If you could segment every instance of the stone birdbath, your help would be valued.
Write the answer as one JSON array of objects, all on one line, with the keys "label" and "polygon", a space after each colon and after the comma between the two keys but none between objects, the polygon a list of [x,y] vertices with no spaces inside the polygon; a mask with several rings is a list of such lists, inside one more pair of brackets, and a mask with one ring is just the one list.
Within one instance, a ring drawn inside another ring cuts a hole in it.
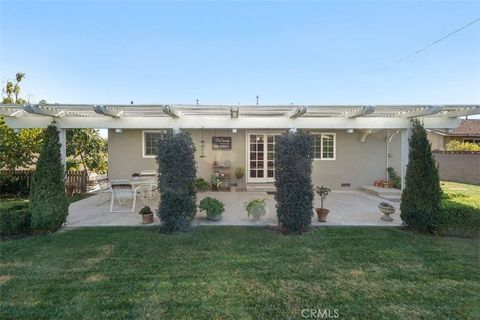
[{"label": "stone birdbath", "polygon": [[394,213],[395,213],[395,208],[391,205],[385,202],[381,202],[378,206],[379,210],[384,214],[380,219],[390,222],[394,220],[389,216]]}]

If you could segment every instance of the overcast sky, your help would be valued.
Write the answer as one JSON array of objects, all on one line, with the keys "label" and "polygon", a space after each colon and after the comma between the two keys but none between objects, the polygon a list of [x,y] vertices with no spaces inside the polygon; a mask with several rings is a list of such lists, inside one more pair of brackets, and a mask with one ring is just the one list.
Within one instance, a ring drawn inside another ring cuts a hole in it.
[{"label": "overcast sky", "polygon": [[259,95],[261,104],[299,103],[304,104],[428,104],[480,103],[480,21],[401,63],[397,61],[462,26],[480,17],[480,1],[411,2],[259,2],[186,2],[176,3],[145,1],[141,2],[87,2],[1,1],[0,73],[2,84],[20,71],[27,74],[23,85],[24,95],[35,101],[45,99],[49,102],[76,103],[194,103],[197,98],[201,103],[244,104],[255,103],[255,95]]}]

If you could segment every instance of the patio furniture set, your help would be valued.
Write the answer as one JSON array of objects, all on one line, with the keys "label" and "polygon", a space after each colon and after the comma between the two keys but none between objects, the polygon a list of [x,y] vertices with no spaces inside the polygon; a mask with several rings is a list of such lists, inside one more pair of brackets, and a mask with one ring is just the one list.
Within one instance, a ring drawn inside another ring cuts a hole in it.
[{"label": "patio furniture set", "polygon": [[[126,212],[125,207],[127,202],[132,201],[130,212],[134,212],[137,198],[138,195],[144,204],[145,203],[152,198],[157,185],[156,170],[142,170],[139,175],[134,176],[130,179],[125,179],[109,180],[107,176],[97,177],[96,180],[100,188],[99,193],[99,199],[98,205],[110,200],[110,212]],[[116,201],[123,209],[113,209]],[[104,194],[108,194],[108,199],[104,201]]]}]

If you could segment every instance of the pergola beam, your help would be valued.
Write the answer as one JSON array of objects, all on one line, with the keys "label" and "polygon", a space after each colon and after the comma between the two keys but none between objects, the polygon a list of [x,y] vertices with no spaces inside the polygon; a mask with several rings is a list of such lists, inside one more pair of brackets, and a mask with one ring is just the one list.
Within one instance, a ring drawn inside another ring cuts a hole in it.
[{"label": "pergola beam", "polygon": [[55,108],[38,105],[30,104],[28,104],[24,106],[24,111],[34,114],[44,116],[54,117],[57,118],[61,117],[66,114],[64,110],[56,109]]},{"label": "pergola beam", "polygon": [[108,106],[100,105],[94,105],[93,108],[94,111],[98,114],[109,116],[115,118],[119,118],[123,115],[123,111]]},{"label": "pergola beam", "polygon": [[21,116],[25,112],[23,109],[5,108],[0,108],[0,116],[13,117],[17,117]]},{"label": "pergola beam", "polygon": [[361,106],[363,107],[354,108],[342,113],[341,116],[343,117],[350,118],[354,118],[370,114],[374,112],[375,111],[375,107],[373,106]]},{"label": "pergola beam", "polygon": [[397,116],[409,118],[414,118],[418,117],[427,116],[439,113],[443,110],[443,106],[425,106],[427,107],[423,107],[407,111],[400,112]]},{"label": "pergola beam", "polygon": [[306,106],[297,106],[299,107],[295,107],[291,110],[286,113],[285,112],[285,117],[291,118],[294,119],[300,117],[306,113],[308,107]]},{"label": "pergola beam", "polygon": [[480,114],[480,106],[475,106],[477,107],[467,107],[460,109],[449,111],[444,111],[441,115],[441,116],[453,118],[467,116],[471,115]]},{"label": "pergola beam", "polygon": [[173,106],[169,105],[165,105],[164,107],[163,105],[163,112],[173,118],[180,118],[181,114],[181,112],[175,109]]}]

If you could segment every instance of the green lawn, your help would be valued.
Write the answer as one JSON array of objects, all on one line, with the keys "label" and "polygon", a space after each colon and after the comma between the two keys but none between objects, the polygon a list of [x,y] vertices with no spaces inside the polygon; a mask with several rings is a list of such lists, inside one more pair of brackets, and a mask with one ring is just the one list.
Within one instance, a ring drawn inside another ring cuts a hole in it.
[{"label": "green lawn", "polygon": [[480,319],[480,244],[474,240],[424,236],[393,228],[317,228],[302,236],[282,236],[263,228],[203,227],[186,234],[166,235],[158,233],[156,228],[133,228],[95,228],[70,230],[50,235],[0,243],[1,254],[0,283],[0,319],[56,318],[61,319],[225,319],[301,319],[301,309],[338,309],[341,319],[448,319]]},{"label": "green lawn", "polygon": [[441,184],[442,190],[448,195],[450,195],[453,201],[480,208],[480,185],[474,185],[466,184],[451,182],[442,181]]}]

